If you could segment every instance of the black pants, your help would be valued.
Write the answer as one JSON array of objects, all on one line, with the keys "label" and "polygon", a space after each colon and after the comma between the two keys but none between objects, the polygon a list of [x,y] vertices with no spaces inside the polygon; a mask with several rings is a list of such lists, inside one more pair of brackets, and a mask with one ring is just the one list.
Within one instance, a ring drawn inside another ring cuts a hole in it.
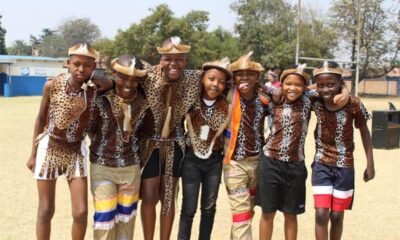
[{"label": "black pants", "polygon": [[190,148],[186,153],[182,168],[182,182],[183,200],[179,226],[178,239],[183,240],[190,239],[193,219],[196,212],[199,194],[201,185],[202,189],[201,200],[201,215],[199,235],[199,240],[210,239],[211,233],[213,226],[216,209],[216,203],[218,195],[219,187],[221,181],[223,153],[213,153],[209,159],[198,159],[193,153]]}]

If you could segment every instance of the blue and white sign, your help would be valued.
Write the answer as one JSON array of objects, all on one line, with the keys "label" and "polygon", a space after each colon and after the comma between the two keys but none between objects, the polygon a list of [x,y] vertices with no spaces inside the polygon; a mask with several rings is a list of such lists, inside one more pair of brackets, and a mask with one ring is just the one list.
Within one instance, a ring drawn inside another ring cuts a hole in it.
[{"label": "blue and white sign", "polygon": [[28,67],[21,67],[21,75],[28,76],[30,72]]}]

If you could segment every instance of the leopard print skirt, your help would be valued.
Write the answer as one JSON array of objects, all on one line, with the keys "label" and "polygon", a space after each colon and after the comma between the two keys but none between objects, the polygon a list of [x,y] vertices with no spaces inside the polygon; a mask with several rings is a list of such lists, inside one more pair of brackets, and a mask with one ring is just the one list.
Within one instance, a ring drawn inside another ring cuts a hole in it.
[{"label": "leopard print skirt", "polygon": [[58,176],[65,175],[68,180],[70,180],[75,177],[87,177],[86,149],[86,145],[84,140],[75,144],[72,146],[66,147],[56,141],[52,139],[46,134],[39,140],[38,145],[34,175],[35,178],[39,180],[52,180],[57,178]]}]

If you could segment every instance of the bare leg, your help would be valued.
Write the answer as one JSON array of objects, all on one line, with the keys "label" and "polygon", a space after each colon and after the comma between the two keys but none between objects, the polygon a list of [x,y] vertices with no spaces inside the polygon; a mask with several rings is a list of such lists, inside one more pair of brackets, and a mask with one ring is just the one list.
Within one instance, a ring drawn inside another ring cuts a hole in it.
[{"label": "bare leg", "polygon": [[260,219],[259,228],[259,239],[262,240],[271,240],[272,238],[273,230],[273,226],[274,218],[276,214],[276,212],[272,212],[274,213],[262,213],[262,215]]},{"label": "bare leg", "polygon": [[330,239],[333,240],[340,240],[342,235],[343,229],[344,212],[331,211],[330,216],[331,224],[330,235]]},{"label": "bare leg", "polygon": [[39,199],[39,203],[37,215],[36,230],[36,235],[38,240],[46,240],[50,239],[51,225],[51,221],[54,214],[55,208],[55,194],[56,180],[37,180],[37,184]]},{"label": "bare leg", "polygon": [[73,222],[71,235],[73,240],[82,240],[84,239],[87,227],[88,204],[87,187],[87,177],[80,177],[78,178],[74,178],[68,181],[70,190],[71,197],[72,211]]},{"label": "bare leg", "polygon": [[[169,214],[163,215],[162,212],[163,212],[161,208],[160,216],[161,214],[160,221],[160,239],[163,240],[169,240],[170,238],[171,233],[174,220],[175,212],[175,201],[176,189],[178,178],[173,177],[173,193],[171,207],[168,213]],[[162,179],[160,196],[161,194],[161,202],[164,202],[164,195],[165,191],[164,186],[165,177],[163,175]]]},{"label": "bare leg", "polygon": [[284,213],[285,221],[284,225],[285,233],[285,239],[288,240],[296,240],[297,238],[297,231],[298,227],[297,220],[297,215],[292,214],[288,214]]},{"label": "bare leg", "polygon": [[328,231],[329,213],[329,209],[327,208],[317,208],[315,214],[315,234],[316,240],[327,240],[328,238]]},{"label": "bare leg", "polygon": [[141,184],[140,190],[141,200],[141,218],[144,237],[145,240],[153,240],[154,236],[155,225],[156,217],[156,206],[160,198],[159,194],[160,184],[160,177],[157,176],[152,178],[142,179]]}]

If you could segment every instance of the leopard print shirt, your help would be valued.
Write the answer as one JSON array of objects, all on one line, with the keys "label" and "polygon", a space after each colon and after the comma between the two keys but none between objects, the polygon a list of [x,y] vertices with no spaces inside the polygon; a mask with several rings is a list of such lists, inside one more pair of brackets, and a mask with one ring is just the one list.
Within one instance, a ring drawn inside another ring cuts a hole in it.
[{"label": "leopard print shirt", "polygon": [[[145,123],[146,126],[152,126],[143,137],[146,139],[161,139],[161,134],[167,114],[167,105],[171,106],[171,118],[169,122],[170,132],[167,138],[174,139],[180,139],[181,145],[185,145],[184,136],[183,120],[185,115],[194,104],[200,98],[201,82],[200,80],[201,72],[196,70],[184,70],[181,77],[178,81],[172,83],[168,83],[163,79],[159,64],[149,68],[148,75],[143,84],[145,92],[151,112],[151,117],[146,118],[154,121],[151,123]],[[147,162],[147,158],[143,160]],[[168,105],[168,99],[170,100]]]},{"label": "leopard print shirt", "polygon": [[85,94],[84,90],[77,93],[73,93],[67,94],[67,82],[70,77],[70,74],[61,74],[54,79],[50,92],[49,121],[47,128],[47,131],[52,142],[67,148],[77,144],[78,148],[77,151],[79,151],[79,146],[86,135],[91,113],[93,110],[93,105],[96,95],[96,91],[95,87],[88,87]]},{"label": "leopard print shirt", "polygon": [[[222,136],[215,136],[220,128],[227,125],[227,121],[229,104],[223,97],[217,99],[215,103],[211,106],[207,106],[202,99],[195,103],[195,105],[189,113],[190,120],[192,128],[188,127],[190,142],[194,152],[198,152],[197,154],[201,156],[206,156],[210,150],[216,152],[222,152],[223,148],[222,140]],[[210,149],[213,138],[217,137],[213,146],[212,149]]]},{"label": "leopard print shirt", "polygon": [[324,105],[322,100],[314,102],[314,108],[317,118],[317,125],[314,134],[316,146],[316,153],[313,161],[327,165],[345,168],[349,168],[354,166],[353,152],[354,150],[354,141],[353,137],[354,133],[353,122],[355,127],[359,128],[367,123],[370,118],[370,115],[364,106],[358,98],[350,95],[349,101],[343,108],[337,111],[329,111]]},{"label": "leopard print shirt", "polygon": [[93,110],[94,102],[96,95],[96,91],[95,87],[89,87],[76,93],[67,93],[67,82],[71,74],[61,74],[54,79],[50,90],[50,100],[48,114],[48,122],[45,131],[49,136],[49,142],[47,148],[46,155],[39,176],[49,179],[54,179],[60,175],[65,174],[69,181],[75,174],[77,164],[79,167],[79,176],[85,175],[84,162],[84,157],[81,150],[81,143],[87,132],[91,114]]},{"label": "leopard print shirt", "polygon": [[305,161],[304,151],[304,147],[310,116],[311,106],[311,101],[305,94],[299,99],[292,103],[270,103],[269,107],[272,118],[272,129],[266,141],[267,142],[264,148],[264,154],[270,158],[287,162],[290,161]]},{"label": "leopard print shirt", "polygon": [[131,166],[140,162],[139,155],[139,148],[137,139],[135,135],[136,131],[142,122],[145,112],[148,107],[148,104],[143,93],[138,91],[137,95],[131,104],[131,119],[132,131],[124,131],[123,127],[124,117],[124,113],[120,106],[121,98],[116,95],[115,90],[110,90],[104,95],[97,97],[91,121],[91,127],[89,133],[89,137],[91,138],[90,153],[90,161],[93,163],[104,166],[113,168]]},{"label": "leopard print shirt", "polygon": [[[147,126],[152,126],[143,137],[140,144],[143,150],[141,166],[145,166],[152,153],[155,149],[159,149],[160,162],[165,163],[165,186],[163,208],[162,215],[168,214],[172,205],[173,197],[173,181],[172,172],[175,153],[174,144],[177,143],[184,154],[185,150],[185,143],[183,121],[185,115],[194,104],[200,98],[201,84],[201,71],[189,70],[184,70],[179,80],[172,82],[167,82],[163,77],[163,73],[159,64],[148,69],[148,75],[142,85],[145,91],[151,112],[151,117],[147,118],[153,120],[153,123],[146,123]],[[168,120],[167,116],[171,117]]]},{"label": "leopard print shirt", "polygon": [[268,113],[268,107],[262,103],[257,92],[257,97],[250,100],[246,100],[240,97],[240,104],[242,115],[238,132],[236,146],[233,154],[231,159],[238,161],[245,159],[245,158],[255,156],[260,154],[263,146],[264,146],[264,120]]}]

